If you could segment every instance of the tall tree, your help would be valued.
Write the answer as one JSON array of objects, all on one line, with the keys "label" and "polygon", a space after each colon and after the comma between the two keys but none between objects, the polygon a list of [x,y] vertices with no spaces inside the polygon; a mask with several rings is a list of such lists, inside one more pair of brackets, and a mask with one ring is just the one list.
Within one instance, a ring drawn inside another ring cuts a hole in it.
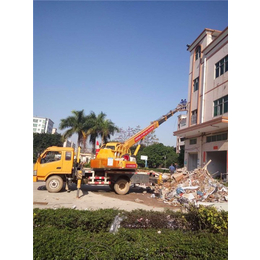
[{"label": "tall tree", "polygon": [[[117,136],[119,142],[123,142],[125,141],[136,134],[142,130],[140,126],[139,125],[135,128],[128,127],[125,131],[122,127],[121,129],[120,127],[119,132],[118,138]],[[147,146],[158,143],[159,141],[155,134],[155,131],[153,131],[147,135],[142,142],[143,145]]]},{"label": "tall tree", "polygon": [[33,162],[35,162],[37,158],[44,150],[50,146],[57,146],[62,147],[64,140],[61,135],[62,134],[57,134],[37,133],[33,133]]},{"label": "tall tree", "polygon": [[169,146],[165,146],[161,143],[157,143],[159,144],[155,144],[148,146],[147,146],[137,154],[137,161],[138,165],[143,167],[145,162],[140,159],[141,155],[147,155],[148,159],[147,163],[149,168],[165,167],[168,168],[172,163],[176,163],[178,160],[178,156],[176,153],[174,148]]},{"label": "tall tree", "polygon": [[84,125],[85,125],[84,129],[82,131],[82,137],[81,142],[83,145],[83,151],[86,152],[87,144],[87,139],[90,135],[92,131],[93,126],[94,128],[95,123],[91,117],[89,116],[91,115],[87,115],[85,119],[86,119],[86,121]]},{"label": "tall tree", "polygon": [[103,144],[108,142],[108,139],[110,139],[111,135],[114,135],[116,131],[117,133],[119,130],[120,129],[116,126],[115,125],[111,120],[107,119],[102,122],[101,123],[101,133],[100,131],[102,141],[101,145],[103,145]]},{"label": "tall tree", "polygon": [[76,111],[74,109],[72,112],[73,116],[70,116],[64,119],[61,119],[61,121],[59,127],[62,130],[68,128],[70,128],[63,133],[64,138],[68,138],[72,136],[74,134],[78,134],[77,145],[80,146],[80,144],[83,139],[83,133],[89,130],[90,127],[88,119],[85,115],[84,113],[84,109],[80,111]]},{"label": "tall tree", "polygon": [[89,117],[92,123],[92,126],[90,130],[90,139],[89,141],[92,145],[92,152],[95,153],[96,138],[97,139],[99,135],[100,137],[101,127],[101,122],[105,120],[106,114],[102,112],[98,115],[95,114],[95,112],[91,111]]},{"label": "tall tree", "polygon": [[90,134],[90,142],[92,145],[92,152],[95,153],[96,138],[101,137],[102,139],[102,143],[107,142],[113,134],[119,130],[111,120],[107,119],[106,118],[106,114],[103,112],[97,115],[92,111],[91,111],[89,116],[92,126],[89,132]]},{"label": "tall tree", "polygon": [[128,127],[127,129],[120,128],[119,131],[119,133],[117,137],[117,140],[120,142],[124,142],[138,132],[138,127],[140,128],[138,125],[135,129],[129,126]]}]

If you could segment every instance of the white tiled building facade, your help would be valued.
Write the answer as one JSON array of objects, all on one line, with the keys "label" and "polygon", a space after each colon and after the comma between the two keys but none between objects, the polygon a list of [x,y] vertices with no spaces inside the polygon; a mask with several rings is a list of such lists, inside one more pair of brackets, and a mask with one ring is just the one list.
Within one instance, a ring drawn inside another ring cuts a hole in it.
[{"label": "white tiled building facade", "polygon": [[199,35],[191,45],[187,45],[190,52],[189,81],[187,102],[188,108],[186,119],[182,118],[182,125],[178,125],[178,130],[173,133],[177,136],[177,140],[184,140],[185,149],[184,158],[184,165],[190,170],[199,167],[203,167],[211,159],[211,163],[208,165],[208,169],[211,174],[222,174],[228,172],[228,27],[222,31],[206,29]]},{"label": "white tiled building facade", "polygon": [[51,119],[40,117],[33,117],[33,133],[50,133],[51,135],[53,127],[54,123]]}]

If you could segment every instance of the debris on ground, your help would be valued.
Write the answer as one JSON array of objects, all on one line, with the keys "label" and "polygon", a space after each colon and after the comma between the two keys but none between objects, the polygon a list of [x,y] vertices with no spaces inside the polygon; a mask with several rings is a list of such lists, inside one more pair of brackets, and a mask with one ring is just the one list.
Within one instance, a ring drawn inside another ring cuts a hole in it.
[{"label": "debris on ground", "polygon": [[120,215],[120,212],[114,219],[114,220],[111,225],[109,232],[114,234],[117,233],[121,223],[126,217],[122,215]]},{"label": "debris on ground", "polygon": [[144,203],[144,201],[137,198],[136,197],[135,202],[140,203]]},{"label": "debris on ground", "polygon": [[[207,169],[207,165],[211,162],[209,161],[203,168],[199,168],[192,171],[187,171],[186,167],[175,170],[177,171],[173,175],[165,173],[154,173],[153,174],[160,179],[159,184],[155,184],[155,186],[152,186],[155,195],[150,198],[156,198],[170,205],[175,206],[187,206],[190,204],[196,205],[198,201],[205,202],[223,202],[228,201],[228,188],[217,180],[213,178]],[[161,174],[161,178],[158,177]]]},{"label": "debris on ground", "polygon": [[34,205],[38,204],[39,205],[47,205],[49,203],[47,202],[33,202]]}]

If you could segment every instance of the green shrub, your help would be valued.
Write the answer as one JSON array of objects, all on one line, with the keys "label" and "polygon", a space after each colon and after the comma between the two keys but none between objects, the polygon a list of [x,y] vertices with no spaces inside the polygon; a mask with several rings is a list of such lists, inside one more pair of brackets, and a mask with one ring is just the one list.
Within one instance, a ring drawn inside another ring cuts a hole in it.
[{"label": "green shrub", "polygon": [[157,229],[148,229],[144,230],[138,229],[133,230],[121,228],[115,235],[107,232],[92,233],[87,231],[83,231],[79,229],[72,230],[64,229],[58,229],[55,227],[48,227],[44,228],[37,228],[34,232],[34,259],[54,259],[58,260],[73,259],[163,259],[227,259],[228,251],[228,246],[227,237],[220,234],[216,234],[203,232],[188,232],[174,231],[167,229],[161,229],[160,235]]},{"label": "green shrub", "polygon": [[66,208],[56,209],[57,210],[50,209],[46,209],[42,210],[38,209],[34,209],[34,216],[33,223],[34,227],[50,227],[54,226],[60,229],[74,229],[78,228],[82,230],[87,230],[91,232],[98,232],[106,230],[110,228],[112,222],[119,211],[112,209],[102,209],[94,211],[86,211],[74,210]]},{"label": "green shrub", "polygon": [[90,161],[89,163],[85,163],[83,166],[86,168],[91,168],[91,166]]},{"label": "green shrub", "polygon": [[[34,259],[54,259],[58,260],[73,259],[184,259],[227,259],[228,255],[227,212],[218,212],[212,208],[198,207],[200,208],[191,208],[189,212],[185,214],[168,210],[164,212],[157,212],[141,210],[136,210],[128,212],[111,209],[105,209],[94,211],[84,211],[69,209],[46,209],[42,210],[38,209],[34,209],[34,215],[33,219],[34,231],[33,249]],[[125,216],[117,233],[113,234],[108,231],[115,217],[119,213]]]},{"label": "green shrub", "polygon": [[187,221],[191,224],[191,230],[207,230],[211,232],[218,233],[223,233],[228,231],[228,212],[224,211],[225,210],[219,211],[217,211],[217,209],[213,207],[205,207],[201,205],[200,204],[199,208],[194,207],[194,206],[190,207],[189,211],[186,216],[185,215]]},{"label": "green shrub", "polygon": [[207,230],[211,232],[218,233],[228,232],[228,212],[224,211],[218,211],[213,207],[205,207],[201,205],[198,208],[191,206],[188,212],[184,214],[180,212],[174,212],[170,210],[167,210],[163,212],[158,212],[142,210],[136,210],[129,212],[124,213],[127,218],[122,222],[121,226],[125,228],[140,228],[144,229],[151,228],[164,228],[186,230],[194,231],[201,230]]},{"label": "green shrub", "polygon": [[34,209],[34,222],[33,220],[34,227],[41,226],[54,226],[58,228],[63,228],[72,229],[79,228],[83,230],[87,230],[93,232],[108,231],[116,215],[121,212],[125,217],[121,224],[121,227],[132,229],[163,228],[186,230],[186,231],[207,230],[211,232],[218,233],[228,232],[228,212],[224,211],[218,211],[213,207],[208,207],[200,206],[199,208],[191,207],[187,213],[176,212],[169,210],[162,212],[148,211],[139,209],[128,212],[111,209],[102,209],[94,211],[82,211],[63,208],[54,210],[52,209],[38,210],[40,209]]}]

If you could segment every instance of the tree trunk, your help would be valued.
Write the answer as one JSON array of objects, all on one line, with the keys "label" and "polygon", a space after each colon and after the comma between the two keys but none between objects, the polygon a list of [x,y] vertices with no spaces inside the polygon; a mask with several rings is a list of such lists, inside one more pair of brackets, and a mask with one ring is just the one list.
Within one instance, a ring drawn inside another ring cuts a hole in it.
[{"label": "tree trunk", "polygon": [[95,138],[92,143],[92,153],[95,154],[96,152],[96,138]]},{"label": "tree trunk", "polygon": [[78,134],[77,146],[80,147],[81,136]]}]

